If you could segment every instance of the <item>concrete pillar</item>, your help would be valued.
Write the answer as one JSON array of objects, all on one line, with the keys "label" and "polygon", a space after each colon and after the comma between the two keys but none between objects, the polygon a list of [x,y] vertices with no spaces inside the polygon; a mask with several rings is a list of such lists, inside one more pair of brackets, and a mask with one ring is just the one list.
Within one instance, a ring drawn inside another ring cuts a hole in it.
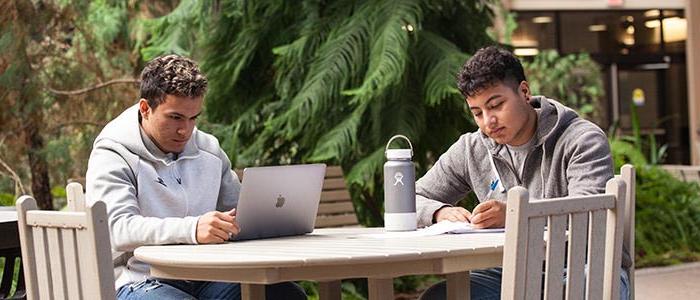
[{"label": "concrete pillar", "polygon": [[700,165],[700,54],[697,49],[700,49],[700,3],[696,0],[686,0],[685,15],[687,23],[686,60],[687,64],[689,121],[689,131],[691,158],[691,164],[696,165]]}]

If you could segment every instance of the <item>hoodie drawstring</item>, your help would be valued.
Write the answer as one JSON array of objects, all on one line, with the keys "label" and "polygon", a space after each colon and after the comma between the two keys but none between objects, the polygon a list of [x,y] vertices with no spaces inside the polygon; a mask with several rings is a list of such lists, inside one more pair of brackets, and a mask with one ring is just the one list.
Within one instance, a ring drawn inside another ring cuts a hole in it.
[{"label": "hoodie drawstring", "polygon": [[545,164],[546,152],[546,148],[545,146],[546,142],[542,142],[542,155],[540,168],[540,172],[542,188],[542,194],[541,199],[545,199],[546,192],[546,188],[544,172]]}]

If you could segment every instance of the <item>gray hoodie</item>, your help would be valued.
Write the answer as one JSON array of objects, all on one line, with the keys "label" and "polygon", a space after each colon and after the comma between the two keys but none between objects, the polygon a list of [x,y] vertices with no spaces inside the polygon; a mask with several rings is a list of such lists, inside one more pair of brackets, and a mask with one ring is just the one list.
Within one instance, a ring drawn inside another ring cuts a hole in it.
[{"label": "gray hoodie", "polygon": [[[95,141],[90,155],[86,179],[86,196],[88,201],[103,200],[107,206],[111,244],[115,256],[123,252],[131,252],[136,248],[143,245],[178,244],[196,244],[196,225],[200,215],[214,210],[225,211],[237,206],[240,184],[231,170],[230,161],[220,147],[216,138],[195,128],[182,153],[175,160],[172,154],[162,153],[146,135],[142,136],[138,119],[138,106],[134,105],[106,125]],[[149,276],[149,266],[131,256],[123,271],[116,281],[116,288],[128,283],[143,280]]]},{"label": "gray hoodie", "polygon": [[[436,163],[416,184],[418,223],[420,227],[432,224],[435,211],[442,207],[453,205],[467,195],[470,191],[474,191],[479,201],[484,201],[490,189],[490,183],[498,179],[499,183],[490,198],[506,202],[508,189],[517,186],[526,187],[532,197],[541,199],[577,195],[604,193],[607,180],[613,177],[613,164],[606,134],[595,124],[579,117],[576,112],[554,100],[539,96],[534,96],[529,103],[538,111],[538,120],[533,147],[525,158],[522,175],[503,154],[507,150],[505,145],[498,144],[479,130],[462,135],[439,159]],[[631,261],[625,249],[623,256],[623,266],[628,267]]]}]

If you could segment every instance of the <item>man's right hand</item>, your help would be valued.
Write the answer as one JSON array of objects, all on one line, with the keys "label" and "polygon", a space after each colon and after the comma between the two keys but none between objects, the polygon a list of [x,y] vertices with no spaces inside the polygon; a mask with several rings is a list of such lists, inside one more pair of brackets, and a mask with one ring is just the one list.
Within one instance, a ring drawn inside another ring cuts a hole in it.
[{"label": "man's right hand", "polygon": [[451,207],[447,206],[439,209],[435,214],[435,219],[437,223],[443,220],[469,222],[471,215],[469,211],[464,208],[460,207]]},{"label": "man's right hand", "polygon": [[235,219],[235,209],[227,212],[212,211],[200,216],[197,224],[196,235],[197,243],[201,244],[222,243],[228,240],[230,236],[238,234],[240,230],[239,226]]}]

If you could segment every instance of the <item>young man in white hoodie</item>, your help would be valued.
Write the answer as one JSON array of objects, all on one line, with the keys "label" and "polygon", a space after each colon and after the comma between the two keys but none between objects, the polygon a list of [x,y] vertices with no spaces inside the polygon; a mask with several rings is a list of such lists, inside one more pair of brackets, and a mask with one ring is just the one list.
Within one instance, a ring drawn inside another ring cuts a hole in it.
[{"label": "young man in white hoodie", "polygon": [[[506,191],[515,186],[522,186],[528,189],[531,196],[539,199],[601,193],[605,191],[606,181],[613,177],[613,163],[606,135],[598,126],[578,116],[575,111],[552,99],[532,95],[520,61],[510,52],[493,46],[478,50],[464,65],[458,75],[458,88],[463,95],[479,130],[464,134],[442,155],[436,163],[416,184],[418,223],[423,226],[444,220],[468,221],[478,228],[505,227]],[[471,299],[500,299],[501,281],[501,268],[471,272]],[[620,299],[629,298],[627,268],[632,264],[628,252],[624,248],[621,274]],[[445,299],[445,286],[443,282],[429,288],[420,299]],[[480,203],[471,211],[454,205],[471,191],[475,193]]]},{"label": "young man in white hoodie", "polygon": [[[143,245],[224,243],[239,232],[235,211],[240,189],[239,179],[231,172],[230,162],[215,137],[196,129],[195,123],[203,108],[203,100],[207,87],[207,79],[193,60],[175,55],[167,55],[151,60],[141,73],[140,98],[137,104],[127,109],[105,127],[96,139],[90,156],[86,178],[87,201],[103,200],[107,205],[112,250],[121,254],[121,265],[116,267],[122,271],[115,284],[118,299],[240,299],[240,285],[233,283],[157,279],[150,277],[149,265],[136,259],[132,254],[133,249]],[[267,299],[307,299],[302,289],[292,283],[281,283],[266,287]]]}]

